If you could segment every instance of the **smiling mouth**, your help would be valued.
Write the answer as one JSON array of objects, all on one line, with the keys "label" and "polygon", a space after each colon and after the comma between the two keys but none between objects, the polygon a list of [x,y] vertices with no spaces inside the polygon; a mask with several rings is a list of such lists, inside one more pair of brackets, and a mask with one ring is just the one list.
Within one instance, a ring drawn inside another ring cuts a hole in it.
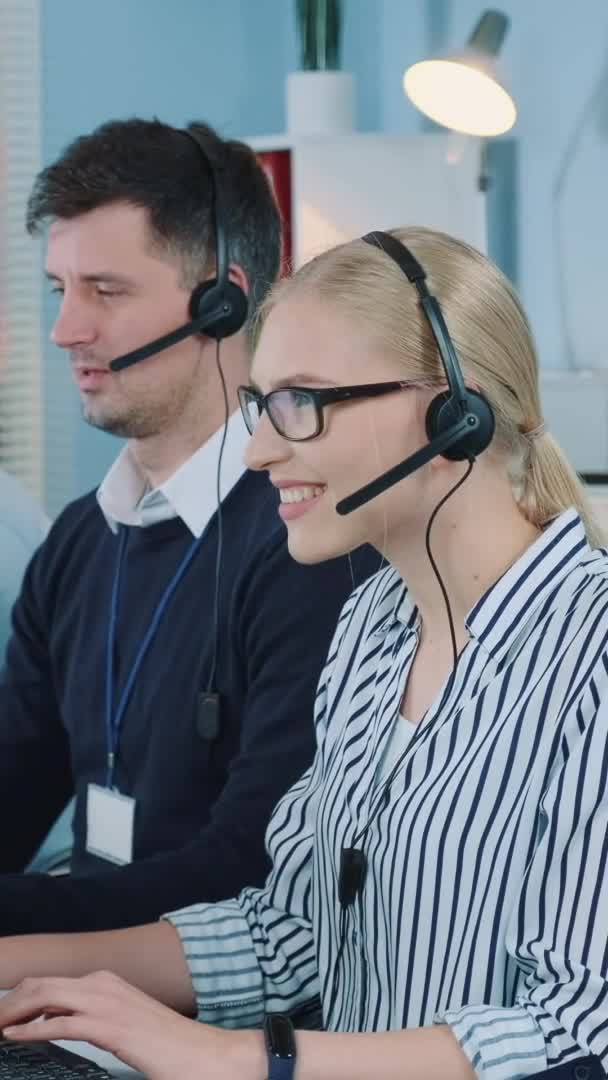
[{"label": "smiling mouth", "polygon": [[295,485],[279,489],[280,496],[279,515],[284,522],[288,523],[300,518],[312,511],[322,499],[327,489],[325,485]]},{"label": "smiling mouth", "polygon": [[300,486],[287,487],[279,489],[280,500],[282,504],[294,504],[313,500],[319,497],[326,491],[326,485],[302,485]]}]

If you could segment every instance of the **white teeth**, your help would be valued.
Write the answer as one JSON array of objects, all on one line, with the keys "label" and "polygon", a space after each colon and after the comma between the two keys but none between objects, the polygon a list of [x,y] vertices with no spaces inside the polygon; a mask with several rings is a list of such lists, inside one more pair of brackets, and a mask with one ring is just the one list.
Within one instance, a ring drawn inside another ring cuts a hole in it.
[{"label": "white teeth", "polygon": [[325,488],[321,486],[302,486],[298,487],[280,488],[280,501],[283,503],[296,503],[316,498],[323,494]]}]

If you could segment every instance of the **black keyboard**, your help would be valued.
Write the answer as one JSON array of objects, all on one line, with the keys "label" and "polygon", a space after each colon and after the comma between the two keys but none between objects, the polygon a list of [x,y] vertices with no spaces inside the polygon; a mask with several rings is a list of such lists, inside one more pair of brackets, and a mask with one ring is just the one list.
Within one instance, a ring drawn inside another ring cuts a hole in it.
[{"label": "black keyboard", "polygon": [[112,1080],[108,1072],[96,1064],[80,1056],[67,1051],[50,1043],[31,1044],[2,1041],[0,1045],[0,1080],[64,1080]]}]

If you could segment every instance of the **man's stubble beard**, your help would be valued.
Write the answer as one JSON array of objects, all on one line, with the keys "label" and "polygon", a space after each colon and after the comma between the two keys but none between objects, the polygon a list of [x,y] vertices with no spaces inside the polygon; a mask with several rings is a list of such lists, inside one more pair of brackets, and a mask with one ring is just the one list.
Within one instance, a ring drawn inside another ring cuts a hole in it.
[{"label": "man's stubble beard", "polygon": [[166,409],[139,408],[135,407],[113,414],[102,410],[98,412],[83,402],[82,407],[82,417],[88,425],[117,437],[129,439],[142,439],[157,436],[167,426],[170,416],[170,410]]},{"label": "man's stubble beard", "polygon": [[198,383],[196,369],[190,377],[172,386],[166,384],[155,399],[154,388],[143,389],[133,403],[135,391],[131,392],[131,400],[123,400],[114,404],[93,398],[89,403],[86,399],[81,402],[82,416],[86,423],[109,434],[128,439],[145,439],[159,436],[186,418],[193,401],[206,392]]}]

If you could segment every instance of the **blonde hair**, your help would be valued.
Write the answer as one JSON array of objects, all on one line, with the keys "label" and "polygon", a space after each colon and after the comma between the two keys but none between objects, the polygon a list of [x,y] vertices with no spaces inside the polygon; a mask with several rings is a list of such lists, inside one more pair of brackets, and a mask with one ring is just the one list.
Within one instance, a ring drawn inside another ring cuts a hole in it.
[{"label": "blonde hair", "polygon": [[[427,273],[427,285],[440,303],[468,385],[474,386],[489,400],[495,414],[496,430],[491,449],[507,461],[515,497],[525,519],[542,528],[562,511],[574,506],[580,515],[591,547],[602,546],[605,537],[594,519],[584,488],[554,437],[545,431],[540,402],[537,358],[531,330],[516,292],[501,271],[489,260],[466,243],[439,232],[415,226],[393,230],[393,234],[412,251]],[[408,284],[400,267],[377,247],[356,239],[321,254],[275,286],[260,311],[260,325],[278,303],[304,291],[311,292],[346,315],[376,346],[401,358],[409,378],[431,389],[446,381],[437,348],[419,304],[416,288]]]}]

